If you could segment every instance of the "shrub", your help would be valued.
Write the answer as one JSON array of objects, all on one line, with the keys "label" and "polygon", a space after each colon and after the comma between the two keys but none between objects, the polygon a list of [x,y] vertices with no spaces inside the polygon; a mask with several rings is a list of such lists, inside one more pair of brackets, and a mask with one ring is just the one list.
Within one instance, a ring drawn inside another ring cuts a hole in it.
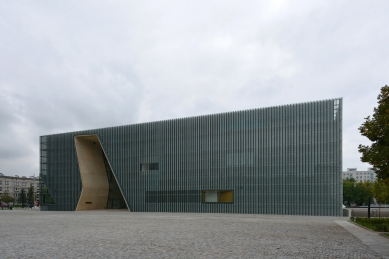
[{"label": "shrub", "polygon": [[353,220],[358,224],[376,231],[380,231],[384,232],[389,231],[389,218],[365,218],[357,217]]},{"label": "shrub", "polygon": [[389,228],[389,226],[385,224],[378,224],[374,227],[376,227],[376,231],[378,231],[387,232]]}]

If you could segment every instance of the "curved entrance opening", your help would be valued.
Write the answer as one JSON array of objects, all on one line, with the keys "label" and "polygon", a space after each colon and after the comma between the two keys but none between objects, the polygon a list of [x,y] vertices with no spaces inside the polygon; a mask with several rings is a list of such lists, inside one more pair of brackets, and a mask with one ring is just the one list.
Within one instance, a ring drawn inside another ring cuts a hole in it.
[{"label": "curved entrance opening", "polygon": [[117,209],[128,209],[127,203],[117,182],[116,178],[97,135],[83,135],[74,137],[76,149],[82,184],[82,191],[75,211],[88,210]]}]

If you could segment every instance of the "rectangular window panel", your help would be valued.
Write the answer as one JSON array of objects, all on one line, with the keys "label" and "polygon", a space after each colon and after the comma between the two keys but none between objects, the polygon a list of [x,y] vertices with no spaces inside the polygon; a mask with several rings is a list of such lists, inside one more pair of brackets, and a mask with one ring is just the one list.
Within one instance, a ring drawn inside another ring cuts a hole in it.
[{"label": "rectangular window panel", "polygon": [[177,191],[146,191],[145,194],[145,202],[148,203],[199,203],[200,201],[199,196],[200,198],[201,191],[193,190],[179,190]]},{"label": "rectangular window panel", "polygon": [[233,201],[233,190],[208,190],[206,191],[202,191],[202,202],[205,203],[232,203]]},{"label": "rectangular window panel", "polygon": [[202,198],[203,196],[203,202],[218,202],[218,191],[203,191],[202,196],[203,194]]},{"label": "rectangular window panel", "polygon": [[159,163],[143,163],[141,164],[140,165],[140,170],[143,171],[155,170],[159,170]]},{"label": "rectangular window panel", "polygon": [[222,190],[224,191],[220,191],[220,202],[233,202],[233,191],[231,190]]}]

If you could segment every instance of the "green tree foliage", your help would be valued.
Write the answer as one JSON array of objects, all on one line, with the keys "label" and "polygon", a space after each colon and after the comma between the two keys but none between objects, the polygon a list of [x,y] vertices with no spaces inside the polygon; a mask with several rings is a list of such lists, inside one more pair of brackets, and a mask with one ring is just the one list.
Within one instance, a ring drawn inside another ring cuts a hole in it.
[{"label": "green tree foliage", "polygon": [[32,186],[30,186],[27,193],[27,199],[29,204],[34,203],[35,199],[34,194],[34,187]]},{"label": "green tree foliage", "polygon": [[19,194],[18,200],[17,200],[19,204],[23,205],[21,206],[24,207],[27,202],[27,200],[26,193],[24,188],[22,188]]},{"label": "green tree foliage", "polygon": [[382,181],[375,181],[373,185],[373,194],[376,199],[378,203],[389,203],[389,186],[388,182]]},{"label": "green tree foliage", "polygon": [[349,207],[351,203],[354,203],[360,206],[368,203],[369,198],[373,196],[373,184],[368,181],[366,182],[357,182],[357,184],[353,178],[352,178],[350,179],[343,180],[343,203],[348,205]]},{"label": "green tree foliage", "polygon": [[[367,202],[365,202],[367,205],[368,201],[369,196],[371,199],[374,195],[373,190],[373,182],[367,181],[363,183],[364,189],[365,189],[365,193],[367,197],[365,200]],[[373,202],[372,200],[371,202]]]},{"label": "green tree foliage", "polygon": [[0,198],[0,202],[1,201],[5,203],[8,203],[16,201],[15,200],[15,198],[10,196],[9,195],[6,191],[5,194],[4,192]]},{"label": "green tree foliage", "polygon": [[352,202],[358,205],[368,204],[368,199],[372,197],[376,199],[378,203],[389,203],[389,181],[385,181],[379,180],[372,183],[368,181],[364,182],[357,182],[356,184],[355,179],[351,178],[349,179],[343,180],[343,203],[349,206]]},{"label": "green tree foliage", "polygon": [[355,181],[353,178],[349,178],[345,180],[343,180],[343,203],[349,206],[350,206],[351,203],[354,203],[355,199],[354,198],[354,187]]},{"label": "green tree foliage", "polygon": [[355,202],[357,205],[361,205],[368,204],[368,201],[369,197],[372,197],[372,195],[371,191],[367,185],[366,186],[366,182],[359,182],[355,184]]},{"label": "green tree foliage", "polygon": [[389,179],[389,86],[386,85],[380,89],[381,91],[377,98],[378,100],[378,106],[374,110],[372,117],[368,116],[365,120],[367,120],[358,128],[361,134],[369,139],[372,143],[370,146],[366,145],[358,145],[359,152],[362,153],[361,160],[362,162],[366,162],[372,165],[377,175],[377,178],[381,180]]}]

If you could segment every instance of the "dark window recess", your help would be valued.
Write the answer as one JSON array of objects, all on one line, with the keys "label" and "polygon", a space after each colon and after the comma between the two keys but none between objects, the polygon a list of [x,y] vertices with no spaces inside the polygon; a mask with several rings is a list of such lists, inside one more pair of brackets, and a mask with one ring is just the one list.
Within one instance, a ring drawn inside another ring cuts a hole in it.
[{"label": "dark window recess", "polygon": [[142,171],[155,170],[159,170],[159,163],[143,163],[141,164],[140,165],[140,170]]},{"label": "dark window recess", "polygon": [[84,202],[87,204],[92,204],[92,202]]},{"label": "dark window recess", "polygon": [[157,163],[150,163],[149,166],[149,170],[159,170],[159,164]]},{"label": "dark window recess", "polygon": [[145,199],[146,203],[200,203],[201,201],[200,197],[201,195],[201,191],[195,190],[182,190],[180,191],[147,191],[145,194]]}]

